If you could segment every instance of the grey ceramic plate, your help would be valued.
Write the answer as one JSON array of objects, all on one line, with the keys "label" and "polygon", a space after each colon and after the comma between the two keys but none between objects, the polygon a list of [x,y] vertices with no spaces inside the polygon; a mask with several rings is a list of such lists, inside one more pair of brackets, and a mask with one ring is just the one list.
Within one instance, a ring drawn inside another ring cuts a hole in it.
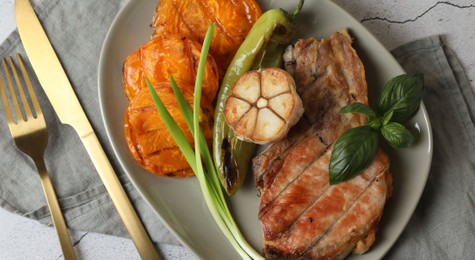
[{"label": "grey ceramic plate", "polygon": [[[203,200],[196,178],[180,179],[173,179],[154,176],[141,169],[135,162],[128,151],[123,133],[123,114],[128,102],[122,89],[121,74],[122,64],[126,56],[144,43],[149,40],[151,31],[149,27],[157,2],[156,0],[131,0],[123,8],[117,16],[106,37],[101,54],[99,68],[99,87],[101,111],[110,141],[123,169],[143,197],[157,213],[157,221],[162,220],[176,237],[199,258],[210,259],[240,259],[215,224]],[[425,185],[431,163],[432,151],[432,137],[429,120],[425,108],[421,107],[411,124],[420,132],[417,143],[409,149],[396,152],[386,148],[390,155],[394,186],[393,196],[386,206],[375,244],[366,255],[350,258],[379,259],[386,253],[397,239],[409,220],[418,202]],[[337,5],[328,0],[312,0],[305,3],[303,12],[299,21],[299,37],[325,37],[334,32],[346,27],[354,38],[354,45],[366,68],[370,97],[370,101],[375,99],[387,80],[405,72],[382,45],[357,21]],[[260,223],[257,218],[259,197],[250,177],[244,186],[229,202],[237,223],[250,243],[259,251],[262,247]],[[260,1],[264,10],[275,6],[292,11],[298,1]]]}]

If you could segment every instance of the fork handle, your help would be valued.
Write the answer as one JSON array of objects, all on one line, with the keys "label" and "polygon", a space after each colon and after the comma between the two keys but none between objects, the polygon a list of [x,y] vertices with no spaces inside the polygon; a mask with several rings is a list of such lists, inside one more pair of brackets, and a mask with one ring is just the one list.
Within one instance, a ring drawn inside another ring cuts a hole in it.
[{"label": "fork handle", "polygon": [[64,257],[64,259],[69,260],[76,260],[76,256],[69,234],[61,211],[54,189],[46,168],[45,163],[43,158],[38,158],[34,160],[39,173],[40,178],[43,189],[46,199],[52,218],[52,220],[56,230]]}]

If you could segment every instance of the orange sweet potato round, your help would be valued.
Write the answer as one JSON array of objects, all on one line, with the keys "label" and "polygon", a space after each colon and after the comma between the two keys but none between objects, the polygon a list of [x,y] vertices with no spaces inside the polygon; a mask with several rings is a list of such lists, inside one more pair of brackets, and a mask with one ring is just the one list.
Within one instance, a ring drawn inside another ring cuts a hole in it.
[{"label": "orange sweet potato round", "polygon": [[[155,38],[143,45],[127,57],[124,63],[123,70],[123,80],[125,93],[130,101],[141,89],[146,88],[145,77],[154,85],[161,83],[165,83],[170,81],[169,76],[172,75],[177,82],[189,85],[192,91],[194,85],[200,57],[201,45],[197,42],[176,34],[169,35]],[[208,55],[203,83],[203,96],[211,103],[215,97],[219,86],[217,66],[212,57]]]},{"label": "orange sweet potato round", "polygon": [[262,13],[262,11],[258,4],[253,0],[160,0],[155,12],[152,24],[155,28],[154,37],[161,37],[164,35],[177,33],[191,39],[198,41],[202,43],[209,25],[215,21],[216,27],[211,44],[210,51],[217,63],[221,78],[223,77],[226,70],[240,45],[244,40],[247,34],[254,23]]},{"label": "orange sweet potato round", "polygon": [[[140,166],[153,173],[160,176],[177,177],[184,177],[193,176],[194,174],[163,121],[147,88],[144,88],[137,93],[129,105],[125,112],[124,128],[127,145],[131,153]],[[185,122],[172,89],[169,83],[162,83],[154,87],[165,106],[184,133],[190,143],[193,144],[193,137]],[[201,104],[200,119],[200,124],[208,144],[211,144],[212,132],[213,108],[210,103],[206,102]],[[193,92],[189,90],[193,86],[188,86],[181,88],[185,98],[192,107],[193,104]]]}]

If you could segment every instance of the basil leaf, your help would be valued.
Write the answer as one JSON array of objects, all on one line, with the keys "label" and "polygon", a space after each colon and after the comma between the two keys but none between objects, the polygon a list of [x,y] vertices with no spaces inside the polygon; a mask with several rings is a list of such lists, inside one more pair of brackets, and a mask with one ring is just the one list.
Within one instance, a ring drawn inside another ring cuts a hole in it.
[{"label": "basil leaf", "polygon": [[340,183],[348,180],[354,177],[370,165],[375,155],[378,145],[379,136],[378,131],[368,126],[360,126],[349,130],[339,137],[335,144],[331,155],[329,169],[329,177],[331,185]]},{"label": "basil leaf", "polygon": [[394,113],[394,111],[389,111],[391,112],[386,113],[383,115],[382,124],[384,125],[388,124],[390,120],[391,120]]},{"label": "basil leaf", "polygon": [[381,128],[381,132],[384,138],[392,147],[397,149],[402,148],[404,148],[410,146],[414,141],[414,137],[411,132],[407,130],[404,126],[398,123],[394,122],[391,122],[386,125],[385,125]]},{"label": "basil leaf", "polygon": [[410,118],[419,108],[422,98],[424,90],[424,82],[422,73],[412,76],[404,74],[393,78],[385,86],[378,102],[378,109],[383,115],[389,112],[393,112],[392,121],[397,122],[403,122]]},{"label": "basil leaf", "polygon": [[340,114],[351,113],[358,113],[367,115],[369,119],[377,118],[376,117],[376,113],[368,106],[364,104],[359,102],[355,102],[341,108],[339,112]]},{"label": "basil leaf", "polygon": [[380,118],[375,118],[366,123],[366,125],[371,127],[376,130],[378,130],[382,127],[382,123]]}]

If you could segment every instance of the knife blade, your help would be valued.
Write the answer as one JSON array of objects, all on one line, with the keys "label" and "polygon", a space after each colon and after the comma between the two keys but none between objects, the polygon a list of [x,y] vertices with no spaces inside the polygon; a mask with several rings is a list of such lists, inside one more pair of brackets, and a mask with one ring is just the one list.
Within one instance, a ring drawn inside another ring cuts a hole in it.
[{"label": "knife blade", "polygon": [[86,149],[112,200],[122,220],[142,259],[160,259],[145,229],[122,186],[109,161],[79,101],[67,76],[33,8],[28,0],[15,0],[15,15],[19,34],[27,55],[40,83],[59,118],[62,123],[70,125],[75,129]]}]

